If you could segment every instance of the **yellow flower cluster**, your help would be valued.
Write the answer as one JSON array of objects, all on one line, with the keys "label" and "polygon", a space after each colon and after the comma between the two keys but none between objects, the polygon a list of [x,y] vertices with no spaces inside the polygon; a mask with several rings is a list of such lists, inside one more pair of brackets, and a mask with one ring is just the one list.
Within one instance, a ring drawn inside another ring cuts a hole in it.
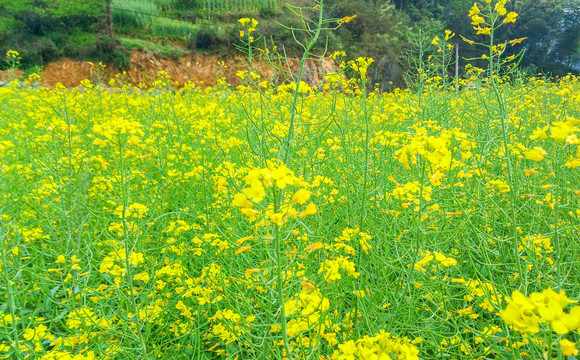
[{"label": "yellow flower cluster", "polygon": [[[478,34],[488,35],[492,32],[492,27],[494,24],[490,22],[493,17],[498,15],[504,17],[502,23],[515,23],[518,14],[512,11],[508,13],[505,6],[510,0],[498,0],[494,5],[494,10],[495,14],[492,14],[489,20],[486,20],[482,15],[481,11],[476,3],[474,3],[470,10],[468,15],[471,19],[471,24]],[[484,0],[487,4],[491,4],[491,0]]]},{"label": "yellow flower cluster", "polygon": [[149,210],[147,206],[139,203],[134,203],[126,207],[120,204],[113,213],[120,218],[132,218],[143,219],[147,211]]},{"label": "yellow flower cluster", "polygon": [[366,79],[366,75],[368,67],[374,62],[373,58],[360,57],[355,60],[350,61],[349,64],[353,70],[360,74],[361,79]]},{"label": "yellow flower cluster", "polygon": [[257,26],[259,22],[256,19],[252,18],[241,18],[237,20],[244,28],[245,29],[240,31],[239,35],[242,39],[247,33],[248,37],[248,40],[250,43],[254,41],[254,37],[251,34],[256,30],[256,26]]},{"label": "yellow flower cluster", "polygon": [[534,252],[538,255],[542,256],[542,254],[548,254],[553,253],[554,249],[551,242],[551,238],[541,235],[531,235],[529,236],[525,236],[521,238],[520,244],[517,251],[522,251],[525,249],[529,249]]},{"label": "yellow flower cluster", "polygon": [[[308,202],[312,193],[308,188],[313,186],[301,177],[297,177],[285,164],[276,165],[274,161],[269,161],[266,168],[251,169],[244,178],[245,186],[240,193],[235,194],[233,199],[232,204],[240,208],[240,211],[250,219],[250,221],[254,221],[260,213],[254,206],[259,207],[262,201],[268,196],[275,197],[279,196],[278,191],[282,193],[282,201],[278,208],[274,208],[270,202],[265,209],[265,219],[270,222],[278,226],[282,226],[285,222],[292,218],[302,218],[316,213],[317,209],[316,205],[312,202]],[[288,188],[298,189],[290,195],[287,191],[282,191]],[[300,213],[296,206],[303,207]]]},{"label": "yellow flower cluster", "polygon": [[12,50],[8,50],[6,54],[6,57],[7,59],[16,61],[21,59],[20,54],[18,51]]},{"label": "yellow flower cluster", "polygon": [[90,351],[85,354],[79,354],[73,355],[67,351],[63,351],[53,350],[39,358],[39,360],[96,360],[97,358],[94,351]]},{"label": "yellow flower cluster", "polygon": [[355,15],[349,16],[345,16],[342,18],[338,20],[337,19],[337,24],[340,25],[345,24],[343,23],[348,23],[353,20],[353,19],[357,17],[356,13]]},{"label": "yellow flower cluster", "polygon": [[460,283],[464,283],[468,290],[469,294],[464,296],[464,299],[469,302],[474,301],[478,301],[478,307],[486,310],[491,312],[495,312],[497,307],[501,304],[503,299],[503,295],[497,291],[493,284],[488,282],[476,281],[466,281],[462,279],[460,280],[455,280]]},{"label": "yellow flower cluster", "polygon": [[426,272],[427,270],[426,268],[434,259],[436,263],[432,267],[436,268],[441,267],[449,267],[457,265],[457,260],[451,257],[448,257],[441,253],[436,251],[432,252],[430,250],[422,251],[422,258],[416,262],[413,267],[414,270],[419,271]]},{"label": "yellow flower cluster", "polygon": [[[245,330],[241,326],[244,319],[240,315],[229,309],[224,310],[217,310],[213,317],[210,318],[211,321],[216,323],[212,327],[212,334],[222,340],[225,345],[229,344],[237,340],[241,334],[243,334]],[[256,317],[248,316],[245,321],[249,323]]]},{"label": "yellow flower cluster", "polygon": [[359,239],[358,243],[363,251],[367,254],[372,247],[369,241],[373,238],[367,233],[361,232],[359,228],[352,229],[348,228],[342,230],[341,236],[335,238],[334,241],[336,242],[334,246],[334,250],[344,249],[345,253],[353,255],[355,251],[349,244],[354,238],[358,237]]},{"label": "yellow flower cluster", "polygon": [[417,165],[417,155],[423,156],[434,167],[442,169],[448,169],[452,160],[450,151],[449,150],[450,140],[452,136],[452,132],[446,131],[442,132],[440,136],[428,135],[426,128],[416,128],[417,133],[411,138],[410,143],[405,145],[395,152],[395,158],[408,169],[410,160],[413,165]]},{"label": "yellow flower cluster", "polygon": [[[566,116],[564,121],[556,121],[542,127],[537,126],[529,137],[530,140],[536,140],[540,139],[545,140],[550,138],[559,143],[569,145],[576,148],[576,155],[570,155],[565,165],[567,168],[575,168],[580,166],[580,140],[577,135],[580,131],[579,125],[580,123],[580,119],[570,116]],[[526,153],[526,158],[536,161],[542,161],[547,154],[547,152],[541,147],[535,147]]]},{"label": "yellow flower cluster", "polygon": [[344,270],[348,275],[354,278],[358,278],[360,275],[360,273],[356,272],[355,263],[351,261],[344,257],[338,257],[335,259],[330,259],[326,260],[320,265],[319,274],[324,274],[325,281],[330,284],[336,280],[342,279],[342,274],[341,276],[340,270]]},{"label": "yellow flower cluster", "polygon": [[419,204],[422,198],[426,201],[431,201],[432,190],[432,186],[421,186],[420,182],[416,181],[406,183],[405,185],[397,184],[397,187],[392,191],[391,195],[395,198],[404,202],[402,207],[408,207],[412,203]]},{"label": "yellow flower cluster", "polygon": [[532,149],[527,151],[525,155],[527,159],[535,161],[542,161],[548,153],[542,148],[540,147],[535,147]]},{"label": "yellow flower cluster", "polygon": [[[142,129],[143,125],[135,121],[129,120],[119,117],[115,117],[103,123],[94,125],[92,130],[96,134],[105,138],[96,138],[93,143],[98,146],[105,147],[108,145],[119,146],[120,144],[137,145],[141,143],[141,138],[139,138],[145,134]],[[124,155],[128,157],[127,154]]]},{"label": "yellow flower cluster", "polygon": [[337,346],[339,350],[335,351],[331,358],[334,360],[355,360],[359,359],[378,360],[388,359],[395,360],[419,360],[419,351],[413,343],[407,338],[398,338],[393,336],[389,333],[382,331],[374,336],[366,336],[355,341],[351,340]]},{"label": "yellow flower cluster", "polygon": [[[309,290],[308,287],[303,287],[300,293],[286,301],[285,306],[286,315],[290,320],[287,325],[288,336],[293,337],[301,335],[296,341],[301,344],[307,346],[311,346],[315,345],[317,336],[323,338],[333,345],[337,344],[336,337],[336,332],[341,328],[332,322],[329,317],[324,321],[323,318],[330,308],[330,303],[329,299],[323,296],[319,289]],[[316,336],[307,336],[308,332],[313,332]]]},{"label": "yellow flower cluster", "polygon": [[499,316],[513,329],[522,333],[528,333],[535,334],[540,331],[540,324],[548,323],[553,331],[560,335],[564,335],[571,331],[580,328],[580,306],[575,306],[567,312],[565,309],[569,304],[576,303],[567,297],[564,291],[556,292],[549,288],[541,292],[534,292],[529,297],[518,291],[514,291],[511,298],[506,298],[507,303],[507,307],[499,312]]}]

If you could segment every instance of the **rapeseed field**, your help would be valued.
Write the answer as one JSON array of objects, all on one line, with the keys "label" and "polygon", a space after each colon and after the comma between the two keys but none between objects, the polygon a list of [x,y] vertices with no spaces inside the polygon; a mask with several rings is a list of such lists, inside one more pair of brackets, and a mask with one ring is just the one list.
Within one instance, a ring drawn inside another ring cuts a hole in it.
[{"label": "rapeseed field", "polygon": [[[36,88],[15,84],[0,89],[0,358],[13,359],[400,359],[577,359],[580,322],[580,170],[580,79],[571,75],[555,81],[494,75],[470,86],[444,86],[441,77],[427,77],[419,91],[367,92],[365,78],[373,60],[361,58],[347,65],[358,75],[353,82],[336,73],[316,88],[299,80],[278,86],[250,69],[239,73],[245,84],[233,89],[222,81],[212,89],[184,83],[179,87],[161,72],[151,87],[126,86],[119,77],[106,86],[85,81],[82,89]],[[515,21],[516,15],[488,2],[498,24]],[[478,27],[486,22],[476,5],[470,14]],[[257,22],[244,19],[245,37],[253,35]],[[432,41],[434,46],[453,35],[449,32]]]}]

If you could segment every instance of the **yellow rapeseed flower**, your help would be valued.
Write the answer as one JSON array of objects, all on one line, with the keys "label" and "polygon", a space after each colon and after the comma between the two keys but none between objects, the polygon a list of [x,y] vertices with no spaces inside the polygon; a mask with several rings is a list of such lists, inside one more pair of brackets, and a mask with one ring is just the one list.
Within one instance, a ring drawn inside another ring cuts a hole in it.
[{"label": "yellow rapeseed flower", "polygon": [[515,23],[516,19],[518,15],[518,14],[512,11],[508,13],[503,21],[503,23]]}]

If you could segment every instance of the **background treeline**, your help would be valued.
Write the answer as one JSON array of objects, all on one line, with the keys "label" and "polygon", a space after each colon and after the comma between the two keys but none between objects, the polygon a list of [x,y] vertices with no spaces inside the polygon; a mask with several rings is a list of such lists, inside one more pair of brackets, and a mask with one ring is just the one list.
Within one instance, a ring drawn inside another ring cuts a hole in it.
[{"label": "background treeline", "polygon": [[[63,56],[111,63],[121,68],[129,66],[128,55],[131,49],[146,49],[168,56],[176,57],[188,50],[210,52],[228,55],[236,52],[235,44],[239,42],[239,17],[255,17],[260,20],[259,33],[285,47],[290,54],[298,50],[289,30],[278,23],[300,28],[300,24],[280,0],[0,0],[0,54],[14,48],[22,54],[21,67],[29,69],[45,65]],[[421,41],[427,48],[432,38],[447,29],[477,41],[467,14],[474,0],[325,0],[326,17],[340,18],[356,14],[357,18],[334,31],[324,32],[327,42],[320,41],[319,53],[325,49],[345,51],[349,58],[373,56],[377,62],[371,75],[374,81],[402,83],[402,76],[409,68],[407,57]],[[523,49],[527,50],[521,66],[531,73],[541,72],[556,75],[580,71],[580,0],[512,0],[508,6],[520,15],[516,23],[506,27],[498,40],[527,37],[526,42],[509,50],[515,53]],[[449,41],[459,43],[460,59],[480,56],[481,52],[461,41],[458,35]],[[108,9],[110,4],[114,30],[114,42],[110,40]],[[291,5],[309,5],[308,0],[290,0]],[[428,57],[434,48],[423,54]]]}]

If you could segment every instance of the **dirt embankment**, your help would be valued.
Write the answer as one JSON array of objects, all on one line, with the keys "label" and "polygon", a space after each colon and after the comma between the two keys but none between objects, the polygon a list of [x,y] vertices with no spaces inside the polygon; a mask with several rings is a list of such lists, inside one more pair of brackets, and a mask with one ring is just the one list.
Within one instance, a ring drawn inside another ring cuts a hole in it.
[{"label": "dirt embankment", "polygon": [[[171,79],[176,80],[181,84],[191,81],[197,84],[208,86],[215,85],[218,78],[223,77],[231,84],[238,84],[240,79],[235,75],[238,71],[247,69],[247,61],[242,58],[222,58],[216,55],[194,53],[183,55],[177,59],[165,58],[153,53],[136,51],[131,54],[131,64],[125,75],[125,80],[134,85],[141,83],[150,84],[158,71],[165,71]],[[95,80],[97,75],[96,67],[88,62],[63,58],[56,62],[49,64],[41,73],[41,84],[47,86],[54,86],[59,82],[68,87],[73,86],[78,86],[82,80],[87,79]],[[311,85],[321,80],[321,74],[338,71],[338,66],[331,60],[325,60],[320,62],[308,62],[305,67],[304,80]],[[261,64],[258,69],[265,79],[272,80],[280,75],[280,71],[275,71]],[[122,71],[113,67],[107,67],[103,78],[109,79]],[[291,62],[290,67],[293,72],[297,71],[297,62]]]},{"label": "dirt embankment", "polygon": [[23,77],[24,76],[24,72],[22,70],[18,69],[12,69],[8,70],[0,70],[0,81],[3,82],[9,82],[15,79],[19,79]]}]

